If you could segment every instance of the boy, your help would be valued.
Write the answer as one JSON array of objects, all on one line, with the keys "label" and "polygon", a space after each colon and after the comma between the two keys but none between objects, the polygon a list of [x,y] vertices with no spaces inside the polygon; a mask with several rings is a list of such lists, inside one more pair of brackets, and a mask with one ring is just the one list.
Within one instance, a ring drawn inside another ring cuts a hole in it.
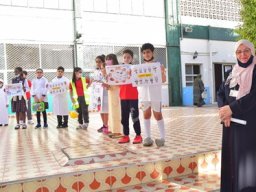
[{"label": "boy", "polygon": [[[123,126],[123,132],[124,136],[117,142],[120,143],[127,143],[130,141],[129,134],[129,119],[130,113],[132,118],[134,130],[136,134],[136,136],[133,141],[133,144],[137,144],[142,142],[141,131],[140,121],[139,119],[138,98],[138,93],[137,88],[132,86],[132,84],[128,84],[126,85],[121,85],[120,88],[121,109],[121,122]],[[131,50],[127,49],[123,51],[123,63],[126,64],[132,64],[133,58],[133,53]]]},{"label": "boy", "polygon": [[31,124],[35,124],[34,123],[32,119],[31,106],[31,96],[29,88],[30,90],[32,86],[32,84],[30,80],[28,80],[27,77],[28,74],[27,71],[23,71],[23,77],[27,80],[29,89],[26,91],[27,105],[27,114],[28,124],[33,125]]},{"label": "boy", "polygon": [[[33,99],[34,97],[34,102],[44,102],[45,109],[42,111],[44,123],[44,128],[48,128],[47,119],[46,109],[48,109],[47,94],[47,88],[48,80],[44,77],[43,76],[43,70],[40,68],[39,67],[36,71],[36,79],[35,77],[32,81],[32,85],[31,92]],[[40,115],[40,111],[37,111],[36,115],[37,117],[37,124],[35,127],[36,129],[41,128],[41,122]]]},{"label": "boy", "polygon": [[0,81],[0,110],[1,108],[0,113],[0,126],[8,126],[8,102],[7,95],[4,88],[4,82],[1,78]]},{"label": "boy", "polygon": [[[56,128],[67,128],[68,126],[68,112],[69,114],[68,105],[68,95],[66,91],[65,93],[59,94],[54,94],[53,97],[53,113],[58,116],[57,117],[58,124]],[[61,66],[60,65],[57,69],[57,76],[51,81],[54,83],[63,83],[66,85],[66,89],[68,89],[69,84],[69,80],[64,76],[64,68]],[[63,122],[62,120],[63,117]]]},{"label": "boy", "polygon": [[[151,146],[153,145],[153,141],[151,138],[150,122],[151,116],[151,109],[152,109],[154,117],[155,117],[160,133],[160,139],[155,139],[155,142],[158,147],[164,146],[165,140],[165,130],[163,118],[161,110],[161,98],[162,86],[160,85],[152,85],[148,86],[144,86],[138,87],[139,94],[139,98],[141,103],[141,109],[143,110],[144,120],[145,133],[146,137],[143,143],[144,146]],[[145,64],[154,62],[154,47],[153,45],[149,43],[145,43],[144,45],[143,43],[141,50]],[[166,80],[165,70],[163,65],[161,65],[162,78],[162,82],[165,82]]]}]

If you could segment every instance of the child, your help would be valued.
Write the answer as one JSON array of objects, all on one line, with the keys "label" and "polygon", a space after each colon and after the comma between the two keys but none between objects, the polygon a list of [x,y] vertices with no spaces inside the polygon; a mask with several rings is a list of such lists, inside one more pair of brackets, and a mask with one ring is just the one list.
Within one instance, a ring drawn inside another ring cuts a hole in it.
[{"label": "child", "polygon": [[0,81],[0,110],[1,108],[0,113],[0,126],[8,126],[8,102],[7,95],[6,93],[3,84],[4,86],[4,82],[1,78]]},{"label": "child", "polygon": [[[12,112],[15,112],[16,114],[16,118],[17,124],[15,127],[16,130],[20,128],[21,126],[24,130],[25,129],[27,128],[26,121],[26,114],[27,110],[26,101],[24,96],[14,96],[12,99],[11,104],[12,102]],[[23,76],[22,69],[21,67],[16,67],[14,71],[15,74],[15,78],[12,79],[12,84],[21,83],[22,83],[24,93],[25,92],[29,89],[27,81]]]},{"label": "child", "polygon": [[[121,111],[120,106],[119,89],[120,91],[119,86],[111,85],[112,86],[106,85],[108,90],[108,95],[109,113],[109,125],[111,134],[109,136],[113,138],[117,138],[121,136]],[[116,55],[114,54],[110,54],[106,56],[106,65],[110,66],[113,65],[118,65],[118,61]],[[105,128],[104,133],[108,134],[110,130],[106,129]]]},{"label": "child", "polygon": [[[54,94],[53,97],[53,112],[57,117],[58,124],[56,128],[67,128],[68,126],[68,116],[69,112],[68,107],[68,95],[66,91],[65,93],[59,94]],[[54,83],[65,83],[67,90],[69,85],[69,81],[64,75],[64,68],[61,66],[60,65],[57,69],[57,76],[51,81]],[[62,120],[63,118],[63,122]]]},{"label": "child", "polygon": [[[105,55],[100,55],[95,58],[96,65],[96,70],[94,73],[93,81],[98,83],[102,83],[105,82],[106,75],[105,68]],[[108,92],[104,86],[103,89],[103,101],[101,106],[100,107],[100,113],[103,124],[103,126],[96,131],[100,132],[103,132],[104,129],[107,129],[108,125]]]},{"label": "child", "polygon": [[[138,87],[139,94],[139,98],[141,103],[141,107],[143,111],[145,132],[146,138],[143,143],[144,146],[151,146],[153,145],[153,141],[151,138],[150,122],[151,114],[151,109],[152,109],[155,119],[156,119],[160,134],[160,139],[155,139],[155,142],[158,147],[164,146],[165,140],[165,130],[163,118],[161,110],[161,95],[162,89],[161,85],[152,85],[150,86],[144,86]],[[149,43],[145,43],[144,45],[143,43],[141,50],[145,64],[154,62],[154,47],[153,45]],[[162,77],[162,82],[165,82],[166,80],[165,70],[163,65],[161,65]]]},{"label": "child", "polygon": [[[121,109],[121,113],[122,117],[121,122],[123,126],[123,132],[124,136],[117,142],[122,143],[127,143],[130,141],[129,134],[129,117],[131,113],[131,115],[133,123],[133,127],[136,134],[136,136],[133,141],[133,144],[141,143],[142,141],[141,133],[141,129],[139,117],[138,100],[138,93],[137,88],[132,86],[132,84],[128,84],[126,85],[121,85],[120,88]],[[132,64],[133,58],[133,53],[131,50],[127,49],[123,51],[123,63],[126,64]]]},{"label": "child", "polygon": [[[32,85],[31,92],[33,99],[34,97],[34,102],[38,103],[39,102],[44,102],[44,103],[45,108],[43,112],[42,110],[44,124],[43,128],[48,128],[47,119],[46,109],[48,109],[47,94],[47,87],[48,81],[43,75],[43,70],[40,68],[39,67],[36,71],[36,79],[35,77],[32,81]],[[36,112],[37,120],[37,124],[35,127],[36,129],[41,128],[41,118],[40,120],[41,112],[39,111]]]},{"label": "child", "polygon": [[31,81],[29,80],[27,78],[28,73],[26,72],[28,71],[23,71],[23,76],[26,80],[27,79],[27,80],[29,88],[27,91],[26,89],[27,108],[27,114],[28,124],[33,125],[31,124],[35,124],[34,123],[32,119],[31,106],[31,96],[30,91],[29,89],[31,89],[32,85]]},{"label": "child", "polygon": [[75,67],[73,73],[72,81],[71,82],[69,87],[70,91],[70,96],[73,104],[73,108],[74,108],[77,110],[78,114],[78,120],[79,124],[77,128],[78,129],[83,129],[87,130],[89,123],[89,118],[88,107],[90,98],[89,97],[89,93],[88,88],[90,85],[90,81],[84,77],[82,77],[82,69],[79,67]]}]

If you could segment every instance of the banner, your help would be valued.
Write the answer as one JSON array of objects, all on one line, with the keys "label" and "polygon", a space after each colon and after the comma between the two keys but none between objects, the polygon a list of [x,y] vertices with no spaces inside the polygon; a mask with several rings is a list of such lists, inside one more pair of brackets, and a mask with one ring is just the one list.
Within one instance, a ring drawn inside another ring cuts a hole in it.
[{"label": "banner", "polygon": [[125,64],[120,65],[106,66],[107,80],[107,84],[112,85],[119,85],[130,84],[131,82],[131,73],[130,68],[131,70],[131,65]]},{"label": "banner", "polygon": [[16,96],[23,96],[24,94],[22,83],[16,83],[14,84],[9,84],[5,85],[5,90],[7,94],[7,96],[11,97]]},{"label": "banner", "polygon": [[90,101],[89,109],[92,110],[96,111],[100,111],[102,105],[103,99],[103,88],[101,83],[93,82],[91,85],[90,90],[91,88]]},{"label": "banner", "polygon": [[134,65],[131,67],[132,73],[131,71],[132,77],[132,82],[133,86],[139,86],[154,85],[158,85],[162,84],[162,80],[161,65],[160,63],[146,63],[144,64]]},{"label": "banner", "polygon": [[67,91],[67,86],[68,86],[66,82],[52,82],[48,83],[47,87],[50,94],[54,95],[66,93]]}]

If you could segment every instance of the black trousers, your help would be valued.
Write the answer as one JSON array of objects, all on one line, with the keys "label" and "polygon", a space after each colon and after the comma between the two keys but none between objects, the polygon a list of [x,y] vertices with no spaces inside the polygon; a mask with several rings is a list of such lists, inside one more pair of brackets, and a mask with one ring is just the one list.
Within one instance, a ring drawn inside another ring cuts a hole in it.
[{"label": "black trousers", "polygon": [[124,135],[129,135],[129,119],[130,113],[132,118],[133,123],[133,127],[136,134],[136,135],[140,135],[141,133],[141,129],[139,117],[138,100],[121,100],[121,122],[123,126],[123,131]]},{"label": "black trousers", "polygon": [[79,124],[83,124],[83,122],[85,123],[89,123],[88,105],[87,105],[85,101],[85,97],[83,96],[79,96],[78,98],[79,108],[77,109],[78,115],[78,120]]},{"label": "black trousers", "polygon": [[[57,115],[58,125],[63,125],[67,126],[68,124],[68,117],[66,114],[65,116]],[[63,122],[62,120],[63,118]]]},{"label": "black trousers", "polygon": [[[41,120],[40,115],[41,117],[41,112],[37,112],[36,114],[37,118],[37,124],[40,124],[41,126]],[[47,116],[46,111],[42,111],[44,124],[47,124]]]}]

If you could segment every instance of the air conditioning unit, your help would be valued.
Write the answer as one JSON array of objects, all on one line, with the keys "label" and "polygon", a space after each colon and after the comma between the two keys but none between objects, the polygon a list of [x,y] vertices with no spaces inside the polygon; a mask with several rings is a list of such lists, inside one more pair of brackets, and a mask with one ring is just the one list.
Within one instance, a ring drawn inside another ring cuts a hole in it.
[{"label": "air conditioning unit", "polygon": [[188,33],[194,32],[193,31],[192,27],[185,27],[184,31]]}]

